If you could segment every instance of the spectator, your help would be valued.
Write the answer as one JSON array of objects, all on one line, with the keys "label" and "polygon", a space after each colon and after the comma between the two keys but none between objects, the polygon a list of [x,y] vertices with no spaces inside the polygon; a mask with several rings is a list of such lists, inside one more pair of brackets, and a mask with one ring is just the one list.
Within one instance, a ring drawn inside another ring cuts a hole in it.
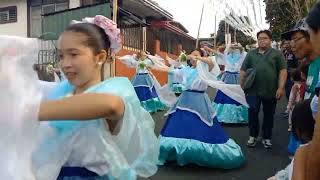
[{"label": "spectator", "polygon": [[309,65],[305,64],[301,64],[301,67],[300,65],[299,70],[301,73],[302,82],[300,88],[300,97],[303,98],[304,98],[306,89],[307,87],[306,83],[308,72]]},{"label": "spectator", "polygon": [[308,27],[304,18],[295,25],[293,29],[292,29],[288,32],[285,33],[281,36],[285,39],[291,39],[291,43],[293,50],[294,55],[300,60],[305,59],[309,65],[307,80],[306,82],[307,86],[304,99],[308,99],[313,97],[314,96],[316,83],[318,82],[318,77],[320,70],[320,57],[317,57],[317,56],[312,45],[310,40],[310,36],[308,32]]},{"label": "spectator", "polygon": [[301,101],[301,95],[300,91],[302,82],[301,72],[298,70],[296,70],[291,73],[291,81],[295,82],[294,83],[291,90],[289,100],[287,107],[287,113],[289,113],[289,117],[288,122],[289,126],[288,131],[291,131],[292,123],[292,112],[296,104]]},{"label": "spectator", "polygon": [[[304,145],[300,145],[303,147],[304,146],[308,146],[308,144],[312,139],[313,133],[314,131],[315,121],[312,114],[311,105],[311,100],[309,99],[298,103],[293,110],[292,115],[292,133],[294,134],[295,138],[299,140]],[[293,168],[295,161],[295,159],[291,161],[291,162],[286,168],[286,169],[280,171],[274,176],[268,179],[269,180],[291,180],[292,178],[292,174]]]},{"label": "spectator", "polygon": [[284,56],[287,63],[287,67],[288,75],[286,86],[286,97],[289,98],[290,92],[293,85],[293,81],[292,83],[290,76],[292,71],[298,67],[298,61],[295,57],[291,49],[290,42],[289,40],[284,40],[282,47],[283,49],[282,51]]},{"label": "spectator", "polygon": [[287,77],[286,63],[281,52],[275,49],[271,48],[272,35],[270,31],[266,30],[257,33],[258,44],[258,48],[250,51],[247,55],[243,63],[240,74],[240,85],[244,88],[247,70],[254,69],[256,73],[251,87],[245,90],[247,97],[247,101],[249,105],[249,124],[250,136],[246,146],[255,147],[257,142],[257,138],[259,135],[260,126],[259,125],[259,114],[261,103],[263,106],[263,110],[264,116],[262,128],[263,132],[263,138],[262,142],[265,148],[270,149],[272,145],[271,141],[274,117],[277,101],[285,94],[285,85]]},{"label": "spectator", "polygon": [[[306,87],[304,91],[304,99],[309,99],[313,97],[315,93],[315,87],[318,81],[318,77],[320,70],[320,58],[316,56],[312,43],[311,45],[310,36],[308,32],[308,26],[304,18],[297,22],[295,26],[289,31],[281,35],[285,39],[291,39],[291,46],[294,54],[301,62],[301,66],[308,66],[308,73],[306,83]],[[290,138],[288,146],[288,150],[291,155],[295,154],[296,150],[299,146],[300,142],[297,141],[294,136],[290,135]]]},{"label": "spectator", "polygon": [[[320,165],[320,153],[319,155],[320,147],[320,125],[316,122],[312,142],[309,146],[301,148],[300,147],[295,156],[296,162],[294,168],[294,176],[293,180],[320,180],[320,173],[319,169]],[[309,30],[313,46],[317,55],[320,55],[320,23],[319,19],[320,15],[320,1],[315,6],[310,12],[307,18],[307,22],[310,28]],[[316,120],[319,122],[319,111]]]}]

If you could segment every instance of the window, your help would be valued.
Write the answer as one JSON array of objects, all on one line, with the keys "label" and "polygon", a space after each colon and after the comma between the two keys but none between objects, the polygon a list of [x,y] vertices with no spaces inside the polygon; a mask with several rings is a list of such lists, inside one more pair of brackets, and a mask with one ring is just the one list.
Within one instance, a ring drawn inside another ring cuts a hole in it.
[{"label": "window", "polygon": [[17,7],[15,6],[12,6],[8,7],[0,8],[0,24],[12,23],[17,22]]},{"label": "window", "polygon": [[69,3],[67,2],[62,2],[60,3],[56,3],[55,10],[56,11],[61,11],[65,10],[69,8]]},{"label": "window", "polygon": [[47,14],[55,12],[55,4],[49,4],[47,5],[43,5],[42,8],[42,14]]},{"label": "window", "polygon": [[33,6],[32,8],[31,6],[30,15],[30,27],[29,25],[30,31],[30,37],[38,37],[40,36],[42,31],[41,26],[41,14],[42,10],[41,6]]},{"label": "window", "polygon": [[86,6],[88,5],[99,4],[107,1],[105,0],[81,0],[81,6]]},{"label": "window", "polygon": [[69,8],[69,2],[65,0],[44,0],[42,6],[42,14],[47,14],[51,13],[65,10]]},{"label": "window", "polygon": [[42,10],[41,14],[46,14],[61,11],[65,10],[69,8],[69,0],[31,0],[30,5],[31,7],[40,6]]},{"label": "window", "polygon": [[30,13],[29,20],[30,24],[29,28],[30,32],[30,37],[38,37],[40,36],[42,32],[41,25],[41,15],[46,14],[52,13],[69,9],[69,0],[31,0],[30,3]]}]

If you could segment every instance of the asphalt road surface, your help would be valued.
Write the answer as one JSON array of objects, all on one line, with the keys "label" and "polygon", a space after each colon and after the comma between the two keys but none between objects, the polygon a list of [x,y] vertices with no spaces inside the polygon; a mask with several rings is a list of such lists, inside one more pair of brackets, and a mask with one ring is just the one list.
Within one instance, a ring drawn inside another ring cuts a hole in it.
[{"label": "asphalt road surface", "polygon": [[[286,166],[290,161],[288,157],[287,148],[289,134],[287,130],[288,126],[287,119],[283,117],[281,113],[284,112],[287,100],[283,99],[278,102],[275,118],[272,143],[273,143],[273,150],[266,150],[260,141],[255,148],[247,148],[245,144],[248,138],[248,127],[243,125],[242,126],[236,125],[222,125],[232,139],[234,139],[241,147],[246,158],[246,162],[240,169],[229,170],[211,169],[194,165],[180,166],[174,163],[165,164],[164,166],[159,166],[159,169],[157,173],[148,179],[155,180],[227,180],[264,180],[273,175],[278,171],[286,167]],[[166,112],[159,112],[152,115],[156,123],[156,127],[155,131],[157,135],[160,133],[161,129],[164,124],[166,119],[163,115]],[[213,90],[209,90],[209,96],[211,97],[215,96]],[[261,113],[259,117],[263,117]]]}]

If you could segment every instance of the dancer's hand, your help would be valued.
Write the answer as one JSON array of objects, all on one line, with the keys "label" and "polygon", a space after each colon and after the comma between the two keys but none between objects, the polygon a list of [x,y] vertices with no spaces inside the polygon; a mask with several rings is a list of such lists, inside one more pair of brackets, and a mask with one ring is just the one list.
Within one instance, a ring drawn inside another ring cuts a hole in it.
[{"label": "dancer's hand", "polygon": [[198,60],[197,57],[199,56],[192,55],[188,55],[188,58],[193,59],[191,60],[197,61]]}]

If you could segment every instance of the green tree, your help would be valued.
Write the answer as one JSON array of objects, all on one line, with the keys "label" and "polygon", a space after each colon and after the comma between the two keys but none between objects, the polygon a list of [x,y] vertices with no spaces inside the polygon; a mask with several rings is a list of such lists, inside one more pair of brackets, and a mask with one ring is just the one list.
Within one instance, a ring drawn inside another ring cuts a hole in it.
[{"label": "green tree", "polygon": [[276,40],[280,39],[281,32],[282,33],[289,30],[294,26],[296,22],[306,16],[312,7],[316,2],[316,0],[263,0],[266,4],[266,20],[270,25],[270,30],[272,31],[273,35]]},{"label": "green tree", "polygon": [[[237,42],[241,44],[244,47],[249,44],[251,44],[255,43],[255,40],[251,37],[246,35],[242,32],[238,30],[236,32],[236,38]],[[217,34],[217,45],[225,44],[225,22],[223,19],[219,24],[219,28]],[[231,26],[229,26],[229,32],[231,33],[232,41],[233,43],[234,41],[234,32],[235,32],[233,27]]]},{"label": "green tree", "polygon": [[286,31],[287,31],[293,27],[296,21],[296,18],[293,18],[293,8],[290,3],[291,0],[265,0],[266,6],[266,20],[270,25],[270,30],[272,31],[274,39],[276,40],[280,40],[281,34]]}]

